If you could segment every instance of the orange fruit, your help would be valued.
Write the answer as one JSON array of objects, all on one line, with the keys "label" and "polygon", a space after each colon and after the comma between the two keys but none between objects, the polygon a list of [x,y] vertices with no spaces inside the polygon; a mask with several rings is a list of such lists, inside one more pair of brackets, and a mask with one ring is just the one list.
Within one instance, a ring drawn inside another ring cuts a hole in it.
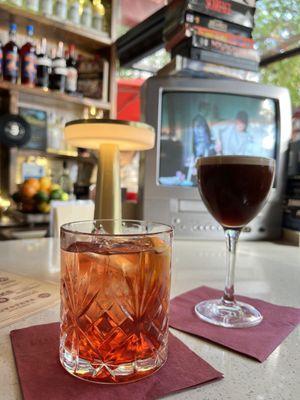
[{"label": "orange fruit", "polygon": [[38,191],[40,188],[40,183],[38,179],[34,178],[30,178],[26,180],[25,183],[33,187]]},{"label": "orange fruit", "polygon": [[51,179],[47,177],[43,177],[39,179],[40,186],[40,190],[48,192],[50,190],[52,183],[51,184]]},{"label": "orange fruit", "polygon": [[31,185],[26,182],[25,182],[22,187],[21,192],[22,196],[24,196],[26,198],[31,198],[35,196],[38,190],[37,189],[37,188]]}]

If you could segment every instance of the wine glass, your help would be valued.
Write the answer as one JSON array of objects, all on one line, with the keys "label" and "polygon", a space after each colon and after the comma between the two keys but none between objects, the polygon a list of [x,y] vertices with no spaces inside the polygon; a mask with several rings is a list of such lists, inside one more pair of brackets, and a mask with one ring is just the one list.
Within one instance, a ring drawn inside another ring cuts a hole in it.
[{"label": "wine glass", "polygon": [[224,229],[227,249],[226,256],[227,273],[224,293],[221,299],[207,300],[201,302],[195,306],[195,312],[201,319],[212,324],[232,328],[241,328],[258,325],[264,318],[257,309],[246,303],[236,301],[234,295],[234,281],[236,250],[238,239],[241,231],[259,212],[263,208],[273,184],[275,167],[275,160],[261,157],[243,156],[213,156],[200,158],[197,163],[198,186],[201,197],[207,208],[214,218],[221,224]]}]

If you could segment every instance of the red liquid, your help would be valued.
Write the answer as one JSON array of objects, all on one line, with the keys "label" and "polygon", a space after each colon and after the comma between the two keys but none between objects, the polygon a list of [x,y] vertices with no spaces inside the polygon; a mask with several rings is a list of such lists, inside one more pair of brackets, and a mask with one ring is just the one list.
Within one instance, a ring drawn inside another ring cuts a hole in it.
[{"label": "red liquid", "polygon": [[[168,332],[168,315],[170,280],[170,246],[155,238],[138,241],[124,243],[109,249],[106,245],[102,246],[90,243],[76,242],[61,252],[61,359],[79,359],[92,366],[88,369],[78,368],[70,373],[91,380],[107,382],[125,382],[138,379],[151,373],[161,365],[159,361],[165,357]],[[135,371],[121,373],[117,370],[123,365],[129,368],[136,363]],[[90,373],[91,368],[95,368],[95,374]],[[143,366],[138,368],[138,362]]]},{"label": "red liquid", "polygon": [[253,219],[263,207],[273,183],[274,165],[271,160],[261,158],[247,157],[238,157],[212,157],[200,159],[198,165],[198,185],[199,191],[204,202],[209,211],[213,216],[223,227],[232,228],[243,227]]}]

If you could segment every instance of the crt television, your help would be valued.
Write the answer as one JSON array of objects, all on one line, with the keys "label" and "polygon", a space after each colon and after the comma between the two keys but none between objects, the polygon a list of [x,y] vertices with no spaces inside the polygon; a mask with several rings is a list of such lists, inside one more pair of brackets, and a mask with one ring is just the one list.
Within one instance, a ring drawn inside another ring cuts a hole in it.
[{"label": "crt television", "polygon": [[252,155],[276,158],[276,175],[273,187],[267,203],[261,213],[243,230],[242,239],[257,239],[278,238],[281,233],[282,201],[287,164],[286,160],[288,145],[291,134],[291,107],[288,89],[235,80],[206,79],[168,76],[170,77],[152,77],[145,82],[142,89],[142,108],[143,120],[157,129],[155,148],[142,154],[140,170],[140,191],[141,205],[140,218],[168,223],[174,225],[176,238],[199,239],[223,239],[222,229],[208,212],[200,197],[196,183],[196,175],[195,162],[198,157],[213,155]]}]

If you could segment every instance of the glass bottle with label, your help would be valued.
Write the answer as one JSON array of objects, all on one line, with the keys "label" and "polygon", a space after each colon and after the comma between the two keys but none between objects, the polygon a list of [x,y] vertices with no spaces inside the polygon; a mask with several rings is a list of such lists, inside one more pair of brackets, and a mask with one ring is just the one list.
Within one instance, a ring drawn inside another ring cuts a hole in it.
[{"label": "glass bottle with label", "polygon": [[9,40],[3,48],[3,79],[13,83],[17,83],[18,78],[19,64],[19,51],[18,47],[16,43],[16,32],[17,28],[16,24],[12,23],[11,22],[9,30]]},{"label": "glass bottle with label", "polygon": [[81,25],[87,28],[91,28],[92,24],[92,5],[90,0],[84,0],[84,2],[82,6],[81,23]]},{"label": "glass bottle with label", "polygon": [[20,50],[21,74],[21,83],[32,87],[35,86],[36,74],[36,60],[35,47],[33,43],[33,37],[34,29],[32,25],[28,25],[26,28],[27,32],[27,39],[25,43]]},{"label": "glass bottle with label", "polygon": [[50,79],[50,88],[58,91],[63,92],[65,91],[66,77],[67,74],[66,61],[63,55],[64,54],[63,50],[64,46],[63,42],[59,42],[58,45],[56,53],[52,60],[52,69]]},{"label": "glass bottle with label", "polygon": [[50,16],[53,14],[53,0],[40,0],[40,11],[43,15]]},{"label": "glass bottle with label", "polygon": [[25,8],[30,11],[38,12],[39,10],[39,0],[25,0]]},{"label": "glass bottle with label", "polygon": [[56,0],[55,4],[54,11],[55,16],[61,20],[66,20],[67,18],[67,0]]},{"label": "glass bottle with label", "polygon": [[92,28],[98,31],[103,31],[103,21],[105,13],[105,9],[101,1],[102,0],[93,0],[93,5],[92,24]]},{"label": "glass bottle with label", "polygon": [[49,80],[51,65],[52,63],[50,58],[48,57],[47,52],[47,39],[43,38],[40,43],[38,47],[37,56],[37,70],[36,85],[37,87],[41,87],[45,89],[49,87]]},{"label": "glass bottle with label", "polygon": [[79,24],[80,22],[80,7],[79,0],[69,0],[68,5],[68,20],[74,24]]},{"label": "glass bottle with label", "polygon": [[66,88],[66,92],[70,94],[75,94],[77,91],[78,70],[78,64],[76,58],[75,51],[75,47],[74,45],[70,45],[69,47],[67,61],[66,60],[67,69]]}]

